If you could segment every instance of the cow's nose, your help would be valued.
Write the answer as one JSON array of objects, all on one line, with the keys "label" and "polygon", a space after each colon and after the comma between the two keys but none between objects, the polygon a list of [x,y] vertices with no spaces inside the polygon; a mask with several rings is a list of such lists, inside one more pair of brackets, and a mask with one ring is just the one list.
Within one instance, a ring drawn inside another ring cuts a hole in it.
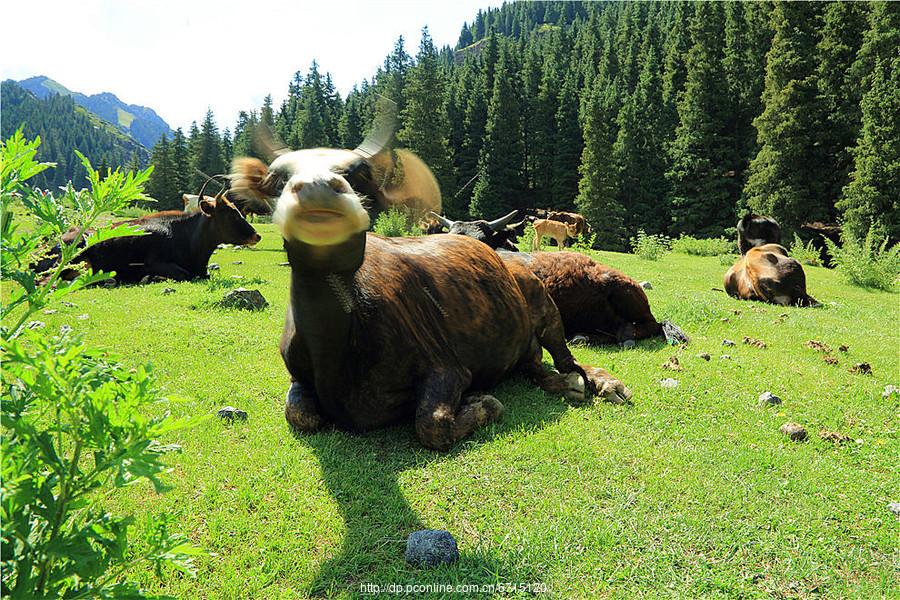
[{"label": "cow's nose", "polygon": [[254,233],[253,239],[254,243],[258,242],[261,240],[261,236],[257,233]]}]

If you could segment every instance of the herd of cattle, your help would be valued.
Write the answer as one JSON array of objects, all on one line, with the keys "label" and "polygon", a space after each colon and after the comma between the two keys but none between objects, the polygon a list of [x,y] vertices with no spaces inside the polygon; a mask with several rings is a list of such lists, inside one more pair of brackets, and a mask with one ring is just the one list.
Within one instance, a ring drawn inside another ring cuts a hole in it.
[{"label": "herd of cattle", "polygon": [[[207,277],[208,260],[220,244],[253,245],[261,238],[244,216],[270,210],[282,236],[292,274],[289,307],[279,349],[291,378],[284,414],[297,431],[314,431],[329,422],[351,430],[366,430],[413,417],[418,438],[426,447],[444,449],[502,414],[500,401],[484,393],[513,372],[524,373],[543,389],[579,402],[593,396],[615,403],[629,402],[632,392],[605,370],[576,362],[566,343],[576,337],[595,344],[633,344],[633,340],[661,336],[682,344],[688,337],[674,324],[655,319],[643,288],[633,279],[580,253],[563,251],[567,240],[589,231],[580,214],[546,211],[513,224],[514,212],[493,221],[452,221],[440,215],[441,192],[427,165],[406,150],[389,151],[383,142],[368,140],[355,150],[314,149],[279,152],[268,165],[255,158],[235,159],[230,188],[214,196],[185,197],[187,210],[161,212],[128,222],[146,235],[112,238],[85,250],[79,259],[95,270],[115,271],[117,281],[132,283],[162,278],[185,280]],[[778,225],[771,219],[750,215],[738,224],[741,257],[725,276],[725,291],[739,298],[805,306],[816,303],[806,292],[804,269],[781,247]],[[433,219],[431,234],[447,229],[449,234],[387,239],[368,233],[372,216],[396,204]],[[530,223],[535,229],[535,251],[543,236],[556,239],[559,252],[518,252],[513,242]],[[549,351],[556,370],[542,368],[542,347]],[[52,257],[35,267],[47,269]]]}]

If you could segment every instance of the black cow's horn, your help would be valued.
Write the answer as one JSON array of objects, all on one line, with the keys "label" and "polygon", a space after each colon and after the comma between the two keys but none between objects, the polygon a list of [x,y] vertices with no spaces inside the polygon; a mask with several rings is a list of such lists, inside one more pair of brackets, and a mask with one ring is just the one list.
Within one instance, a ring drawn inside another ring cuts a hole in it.
[{"label": "black cow's horn", "polygon": [[455,224],[455,221],[452,221],[430,210],[428,214],[435,218],[445,227],[449,229]]},{"label": "black cow's horn", "polygon": [[[207,177],[200,190],[198,198],[198,202],[203,200],[205,190],[210,181],[217,180],[227,180],[227,175],[214,175]],[[225,187],[226,186],[222,185],[222,191],[225,191]]]},{"label": "black cow's horn", "polygon": [[391,99],[379,95],[376,120],[375,125],[365,138],[353,151],[364,159],[369,160],[384,150],[390,143],[396,130],[397,122],[397,104]]},{"label": "black cow's horn", "polygon": [[510,213],[502,217],[488,223],[488,225],[492,231],[497,231],[501,228],[506,226],[517,214],[519,210],[515,210]]}]

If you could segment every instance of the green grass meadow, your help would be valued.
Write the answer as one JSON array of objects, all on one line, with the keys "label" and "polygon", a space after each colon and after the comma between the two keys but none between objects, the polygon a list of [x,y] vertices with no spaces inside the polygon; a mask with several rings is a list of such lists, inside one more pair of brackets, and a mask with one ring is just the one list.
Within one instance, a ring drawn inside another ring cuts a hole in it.
[{"label": "green grass meadow", "polygon": [[[362,584],[542,584],[550,597],[776,597],[791,598],[898,597],[900,523],[886,505],[900,500],[898,398],[882,399],[885,384],[900,385],[900,295],[846,286],[832,270],[806,266],[809,292],[824,305],[816,309],[787,308],[733,300],[720,290],[725,269],[718,259],[671,254],[654,263],[630,255],[599,252],[598,259],[654,286],[648,293],[656,318],[673,320],[693,338],[685,349],[672,348],[657,340],[640,341],[635,349],[575,347],[579,361],[608,368],[634,390],[633,406],[572,406],[517,378],[495,390],[506,409],[505,418],[442,454],[418,445],[411,423],[359,436],[332,430],[300,437],[291,434],[282,415],[288,377],[277,349],[288,295],[289,269],[274,226],[256,225],[264,239],[256,249],[218,250],[212,260],[221,266],[210,281],[92,289],[76,293],[56,313],[37,315],[51,330],[67,324],[128,364],[150,363],[177,415],[211,414],[228,404],[249,412],[248,422],[229,425],[214,417],[166,441],[182,444],[184,453],[172,460],[171,491],[158,496],[144,483],[109,497],[112,511],[139,515],[166,511],[176,516],[176,528],[216,554],[200,559],[197,580],[168,573],[160,580],[150,571],[130,574],[151,590],[184,598],[241,598],[358,597]],[[458,540],[462,560],[451,566],[425,570],[407,567],[403,555],[407,534],[421,528],[448,529]],[[259,288],[271,306],[257,313],[215,307],[229,287]],[[804,443],[792,442],[778,431],[787,420],[804,424],[810,435]],[[838,365],[825,364],[823,354],[803,346],[810,339],[833,346]],[[757,397],[768,389],[785,400],[780,407],[758,408]],[[843,445],[819,438],[821,429],[850,437]],[[848,369],[860,361],[871,364],[872,375],[851,374]],[[684,370],[666,371],[661,365],[676,354]],[[495,590],[494,596],[527,597],[528,590]],[[676,389],[663,389],[658,382],[669,376],[680,381]],[[741,343],[745,335],[765,341],[764,349]],[[738,344],[723,348],[724,337]]]}]

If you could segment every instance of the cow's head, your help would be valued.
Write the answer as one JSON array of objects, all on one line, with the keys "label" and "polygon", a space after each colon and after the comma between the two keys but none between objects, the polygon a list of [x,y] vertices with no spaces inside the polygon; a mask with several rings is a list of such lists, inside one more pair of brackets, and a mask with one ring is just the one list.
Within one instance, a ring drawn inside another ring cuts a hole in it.
[{"label": "cow's head", "polygon": [[447,228],[448,233],[463,235],[481,241],[494,249],[505,248],[511,244],[511,233],[507,228],[508,224],[514,219],[518,211],[512,211],[511,213],[492,221],[481,220],[471,221],[454,221],[433,212],[428,213],[440,222],[443,227]]},{"label": "cow's head", "polygon": [[198,207],[200,212],[207,221],[207,228],[216,244],[226,243],[237,245],[253,245],[260,241],[261,237],[244,217],[234,204],[227,200],[223,193],[213,199],[204,198],[199,201]]},{"label": "cow's head", "polygon": [[779,225],[774,218],[752,214],[747,214],[737,223],[738,243],[741,254],[746,254],[751,248],[769,244],[781,244],[781,234]]}]

